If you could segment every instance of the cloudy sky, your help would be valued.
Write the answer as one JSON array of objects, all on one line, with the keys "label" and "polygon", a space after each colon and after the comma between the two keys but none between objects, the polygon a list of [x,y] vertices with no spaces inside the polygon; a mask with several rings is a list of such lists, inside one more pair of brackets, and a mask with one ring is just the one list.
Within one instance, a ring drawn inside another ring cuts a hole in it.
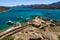
[{"label": "cloudy sky", "polygon": [[48,4],[60,1],[60,0],[0,0],[0,6],[13,6],[20,5],[25,4],[23,5],[35,4]]}]

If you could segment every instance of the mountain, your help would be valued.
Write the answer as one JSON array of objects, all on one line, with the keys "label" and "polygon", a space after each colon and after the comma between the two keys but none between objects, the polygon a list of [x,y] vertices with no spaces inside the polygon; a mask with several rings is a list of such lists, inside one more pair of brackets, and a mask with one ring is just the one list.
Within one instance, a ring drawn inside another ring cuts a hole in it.
[{"label": "mountain", "polygon": [[[25,5],[24,7],[32,8],[43,9],[60,9],[60,2],[55,2],[57,3],[47,4],[49,5],[45,4],[41,4],[29,5]],[[21,5],[21,7],[22,7],[22,6]]]},{"label": "mountain", "polygon": [[60,2],[58,2],[50,4],[50,6],[52,6],[56,8],[60,9]]},{"label": "mountain", "polygon": [[11,8],[9,7],[0,6],[0,12],[7,10],[9,10]]},{"label": "mountain", "polygon": [[50,4],[52,6],[60,6],[60,2],[58,2]]},{"label": "mountain", "polygon": [[[45,4],[40,4],[28,5],[19,5],[11,7],[12,8],[29,8],[40,9],[60,9],[60,2],[55,2],[57,3],[47,4],[49,5]],[[10,9],[8,7],[6,8],[7,7],[3,7],[2,10],[6,9]]]}]

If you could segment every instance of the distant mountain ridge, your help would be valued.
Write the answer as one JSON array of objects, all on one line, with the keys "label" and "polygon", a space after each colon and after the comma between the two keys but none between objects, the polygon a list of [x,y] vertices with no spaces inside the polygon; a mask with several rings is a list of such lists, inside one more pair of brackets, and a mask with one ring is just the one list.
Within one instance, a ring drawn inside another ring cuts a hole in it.
[{"label": "distant mountain ridge", "polygon": [[50,4],[46,5],[48,4],[40,4],[28,5],[20,5],[9,7],[0,6],[0,12],[11,9],[12,8],[29,8],[40,9],[60,9],[60,1],[55,3]]},{"label": "distant mountain ridge", "polygon": [[55,6],[60,6],[60,1],[55,3],[50,4],[50,5]]},{"label": "distant mountain ridge", "polygon": [[55,2],[57,3],[47,4],[49,5],[45,4],[40,4],[28,5],[24,5],[18,6],[20,5],[16,6],[14,6],[18,8],[23,7],[33,8],[42,9],[60,9],[60,2]]},{"label": "distant mountain ridge", "polygon": [[34,5],[30,5],[25,7],[35,8],[42,9],[60,9],[60,2],[55,2],[57,3],[47,4],[49,5],[43,4],[39,4],[35,5],[37,4]]}]

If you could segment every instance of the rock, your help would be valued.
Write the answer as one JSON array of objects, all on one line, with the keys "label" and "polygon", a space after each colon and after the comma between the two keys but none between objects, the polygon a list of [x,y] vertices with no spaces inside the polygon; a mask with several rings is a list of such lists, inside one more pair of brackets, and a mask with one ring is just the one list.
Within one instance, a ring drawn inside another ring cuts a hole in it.
[{"label": "rock", "polygon": [[18,22],[15,22],[17,23],[13,26],[16,27],[21,26],[19,27],[23,26]]},{"label": "rock", "polygon": [[13,21],[9,20],[10,21],[6,22],[8,25],[13,25],[15,23]]},{"label": "rock", "polygon": [[40,26],[40,24],[36,22],[32,22],[32,26],[35,27],[39,28]]},{"label": "rock", "polygon": [[42,34],[41,33],[39,29],[35,27],[29,26],[27,26],[27,27],[16,34],[15,35],[15,39],[13,40],[18,40],[16,39],[23,40],[21,39],[26,40],[33,40],[31,39],[37,40],[41,40],[39,39],[43,40]]},{"label": "rock", "polygon": [[43,40],[40,38],[31,38],[28,40]]},{"label": "rock", "polygon": [[50,28],[51,27],[57,26],[54,24],[50,24]]}]

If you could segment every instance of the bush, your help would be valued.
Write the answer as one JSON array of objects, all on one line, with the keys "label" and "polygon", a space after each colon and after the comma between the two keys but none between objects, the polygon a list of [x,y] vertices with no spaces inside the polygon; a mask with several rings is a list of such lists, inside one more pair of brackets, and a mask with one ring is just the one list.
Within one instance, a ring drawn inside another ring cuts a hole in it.
[{"label": "bush", "polygon": [[2,40],[14,40],[14,37],[10,36],[5,36],[7,37],[2,38]]},{"label": "bush", "polygon": [[58,39],[60,40],[60,35],[58,35]]}]

